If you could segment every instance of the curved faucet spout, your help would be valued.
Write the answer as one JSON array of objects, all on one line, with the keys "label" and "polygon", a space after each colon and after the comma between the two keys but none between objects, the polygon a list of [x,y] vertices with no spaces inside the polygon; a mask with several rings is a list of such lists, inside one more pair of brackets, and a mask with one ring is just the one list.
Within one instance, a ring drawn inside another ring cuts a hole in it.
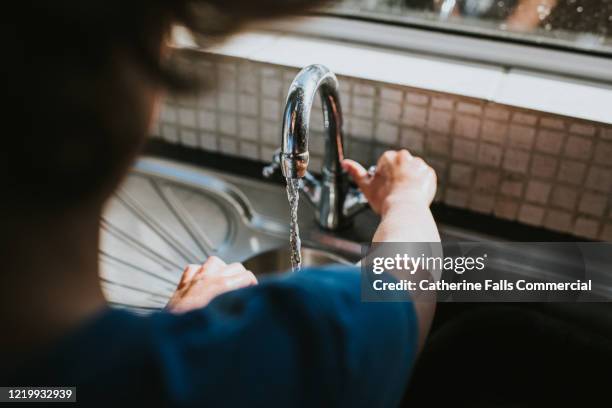
[{"label": "curved faucet spout", "polygon": [[315,96],[318,90],[322,102],[324,119],[324,130],[326,137],[326,146],[323,167],[326,171],[341,172],[340,162],[343,158],[342,121],[342,116],[338,93],[338,82],[335,75],[327,68],[321,65],[311,65],[301,70],[294,80],[289,90],[283,120],[281,154],[281,167],[283,174],[286,178],[301,178],[305,176],[309,161],[308,142],[309,126],[311,111]]},{"label": "curved faucet spout", "polygon": [[[338,82],[334,74],[327,68],[321,65],[311,65],[300,71],[291,85],[287,98],[283,121],[281,149],[274,155],[273,164],[265,169],[264,174],[271,174],[278,165],[286,179],[303,179],[305,197],[316,209],[318,224],[323,228],[333,230],[348,225],[351,217],[366,205],[363,196],[355,189],[350,188],[347,174],[342,170],[341,163],[344,157],[342,127],[342,115],[338,92]],[[308,146],[310,114],[317,90],[321,98],[323,111],[325,140],[325,151],[320,181],[308,172],[309,155]]]}]

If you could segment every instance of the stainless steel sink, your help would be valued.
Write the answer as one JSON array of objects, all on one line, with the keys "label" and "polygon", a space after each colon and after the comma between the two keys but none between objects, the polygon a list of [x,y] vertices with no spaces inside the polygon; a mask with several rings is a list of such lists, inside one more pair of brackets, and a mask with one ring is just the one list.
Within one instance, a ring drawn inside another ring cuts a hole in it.
[{"label": "stainless steel sink", "polygon": [[[163,307],[176,286],[183,269],[187,264],[204,262],[213,253],[228,262],[242,262],[248,260],[249,268],[258,273],[289,270],[289,253],[287,249],[289,230],[289,213],[285,190],[281,186],[207,170],[167,160],[147,157],[138,162],[122,187],[108,205],[103,216],[100,257],[102,282],[108,300],[114,305],[146,309]],[[313,212],[303,199],[300,204],[300,227],[304,250],[305,265],[319,265],[324,263],[358,261],[360,253],[360,236],[372,236],[370,231],[355,232],[343,238],[320,231],[313,221]]]},{"label": "stainless steel sink", "polygon": [[[256,275],[261,275],[275,273],[281,273],[286,272],[291,269],[291,263],[289,257],[289,247],[282,247],[280,248],[266,251],[256,255],[248,259],[243,263],[245,267]],[[348,260],[332,253],[317,249],[303,247],[301,251],[302,257],[302,267],[327,265],[328,264],[351,264]]]},{"label": "stainless steel sink", "polygon": [[[290,267],[288,246],[289,228],[289,211],[285,189],[279,185],[185,164],[167,159],[144,157],[136,164],[128,178],[106,209],[102,222],[100,259],[102,284],[109,302],[117,306],[138,309],[156,309],[164,306],[175,288],[184,267],[191,263],[203,263],[209,255],[216,255],[228,262],[247,262],[247,267],[257,274],[287,271]],[[378,219],[369,209],[356,216],[353,226],[332,234],[319,228],[315,221],[315,212],[306,200],[300,200],[299,219],[305,266],[347,262],[354,263],[361,259],[362,243],[369,243],[378,224]],[[440,226],[443,239],[473,240],[479,238],[460,230]]]},{"label": "stainless steel sink", "polygon": [[[145,309],[163,308],[176,286],[183,269],[187,264],[204,262],[208,256],[215,254],[228,262],[246,262],[247,267],[257,274],[280,272],[290,270],[288,245],[289,229],[289,212],[286,194],[283,186],[183,164],[171,160],[147,157],[139,161],[122,187],[106,208],[102,223],[100,260],[102,284],[109,302],[118,306]],[[361,258],[362,243],[369,242],[378,224],[378,218],[369,210],[358,215],[352,227],[331,234],[320,229],[314,221],[314,211],[305,200],[300,200],[299,217],[305,266],[331,263],[356,262]],[[558,270],[552,261],[540,262],[535,266],[520,261],[528,255],[517,257],[504,249],[498,256],[506,265],[497,272],[534,276],[549,274]],[[438,225],[443,241],[500,241],[499,238],[484,236],[446,225]],[[542,256],[537,246],[529,246],[531,258]],[[608,297],[612,292],[612,281],[606,288]],[[607,269],[603,268],[603,274],[609,276]]]}]

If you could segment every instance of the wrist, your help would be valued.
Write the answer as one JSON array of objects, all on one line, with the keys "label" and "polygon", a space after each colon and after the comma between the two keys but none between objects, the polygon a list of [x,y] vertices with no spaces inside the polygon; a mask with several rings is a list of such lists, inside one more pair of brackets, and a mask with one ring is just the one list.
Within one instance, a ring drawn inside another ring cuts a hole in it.
[{"label": "wrist", "polygon": [[391,193],[384,199],[381,208],[381,217],[384,217],[390,213],[399,209],[403,212],[409,210],[425,210],[429,208],[430,203],[419,194],[415,192],[412,194],[409,192],[403,191],[400,193]]}]

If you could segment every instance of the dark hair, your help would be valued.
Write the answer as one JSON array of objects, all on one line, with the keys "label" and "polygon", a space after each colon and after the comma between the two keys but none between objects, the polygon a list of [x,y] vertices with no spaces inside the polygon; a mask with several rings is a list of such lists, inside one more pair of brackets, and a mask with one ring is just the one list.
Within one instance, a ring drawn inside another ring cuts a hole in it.
[{"label": "dark hair", "polygon": [[54,2],[24,0],[12,3],[10,12],[5,12],[5,18],[11,21],[2,28],[5,40],[3,69],[4,98],[8,105],[3,132],[3,145],[0,151],[0,181],[5,194],[0,206],[2,210],[61,210],[86,200],[104,198],[114,189],[140,148],[149,126],[149,118],[146,111],[148,92],[161,89],[182,90],[193,88],[194,81],[160,56],[161,47],[173,24],[181,24],[190,29],[204,45],[221,39],[251,21],[301,12],[322,2],[302,0],[157,0],[103,1],[61,0]]}]

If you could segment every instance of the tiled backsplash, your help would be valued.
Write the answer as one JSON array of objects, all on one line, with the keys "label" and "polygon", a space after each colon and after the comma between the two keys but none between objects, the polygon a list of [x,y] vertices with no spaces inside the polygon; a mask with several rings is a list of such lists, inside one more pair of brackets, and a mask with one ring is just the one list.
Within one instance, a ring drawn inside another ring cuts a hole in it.
[{"label": "tiled backsplash", "polygon": [[[384,150],[404,147],[424,158],[435,168],[439,179],[438,200],[449,205],[582,237],[612,241],[612,126],[504,106],[470,98],[339,76],[341,101],[344,117],[345,155],[370,166]],[[218,85],[215,90],[196,97],[167,99],[154,135],[167,141],[197,148],[268,162],[280,144],[282,113],[289,85],[297,73],[296,69],[232,58],[188,52],[190,68],[209,71]],[[320,169],[323,153],[322,116],[313,110],[309,145],[311,154],[310,169]]]}]

